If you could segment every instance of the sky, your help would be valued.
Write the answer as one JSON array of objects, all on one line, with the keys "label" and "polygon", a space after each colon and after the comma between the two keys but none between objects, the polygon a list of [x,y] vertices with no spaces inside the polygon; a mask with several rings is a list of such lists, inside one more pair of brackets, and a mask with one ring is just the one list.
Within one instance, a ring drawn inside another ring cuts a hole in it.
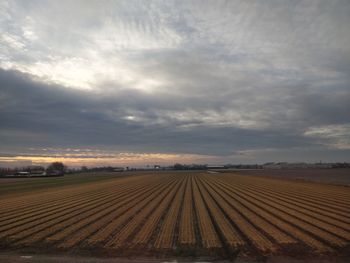
[{"label": "sky", "polygon": [[166,1],[88,1],[0,0],[0,166],[20,166],[34,164],[45,164],[57,160],[71,166],[92,166],[115,165],[141,166],[149,164],[197,163],[210,164],[239,163],[261,163],[273,161],[304,162],[325,162],[350,161],[350,0],[318,0],[298,1],[294,0]]}]

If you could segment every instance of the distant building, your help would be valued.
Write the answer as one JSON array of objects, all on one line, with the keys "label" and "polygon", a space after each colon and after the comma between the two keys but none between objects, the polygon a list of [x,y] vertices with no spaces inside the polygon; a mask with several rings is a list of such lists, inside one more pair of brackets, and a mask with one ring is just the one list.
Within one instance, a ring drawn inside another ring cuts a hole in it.
[{"label": "distant building", "polygon": [[29,177],[30,177],[30,172],[22,171],[20,172],[15,173],[15,176],[22,177],[26,177],[24,176]]}]

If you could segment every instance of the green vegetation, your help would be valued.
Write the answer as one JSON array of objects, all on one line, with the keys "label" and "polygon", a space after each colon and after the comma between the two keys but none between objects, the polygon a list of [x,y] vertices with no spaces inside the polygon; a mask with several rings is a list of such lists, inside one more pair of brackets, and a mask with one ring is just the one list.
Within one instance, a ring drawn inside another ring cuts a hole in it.
[{"label": "green vegetation", "polygon": [[101,173],[87,174],[82,173],[78,174],[71,174],[60,177],[33,178],[0,178],[0,196],[7,194],[21,194],[24,192],[45,190],[49,188],[61,187],[66,186],[83,184],[92,182],[96,182],[105,180],[109,180],[117,177],[124,176],[124,174],[106,173]]}]

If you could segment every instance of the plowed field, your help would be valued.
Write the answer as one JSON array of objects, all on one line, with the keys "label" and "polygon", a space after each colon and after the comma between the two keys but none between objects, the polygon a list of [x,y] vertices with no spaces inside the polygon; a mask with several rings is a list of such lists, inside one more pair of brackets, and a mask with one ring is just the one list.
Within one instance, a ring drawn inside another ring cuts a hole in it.
[{"label": "plowed field", "polygon": [[2,248],[33,249],[76,253],[88,251],[92,254],[114,256],[134,255],[209,256],[228,258],[233,258],[239,254],[260,256],[277,255],[324,255],[329,256],[349,253],[350,235],[350,188],[316,183],[286,181],[277,179],[234,174],[178,172],[180,173],[158,173],[118,178],[76,185],[59,187],[38,191],[26,192],[22,195],[0,195],[0,243]]}]

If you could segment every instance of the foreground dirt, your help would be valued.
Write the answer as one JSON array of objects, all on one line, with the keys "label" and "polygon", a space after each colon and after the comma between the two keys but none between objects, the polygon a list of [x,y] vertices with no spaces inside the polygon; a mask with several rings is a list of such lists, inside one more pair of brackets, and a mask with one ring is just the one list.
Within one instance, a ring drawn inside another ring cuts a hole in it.
[{"label": "foreground dirt", "polygon": [[346,258],[316,258],[300,259],[282,256],[274,256],[267,258],[262,261],[260,260],[248,259],[222,260],[211,260],[207,258],[201,258],[195,259],[187,258],[170,258],[166,259],[146,258],[107,258],[85,257],[80,256],[58,255],[42,255],[25,253],[10,252],[6,253],[0,253],[0,262],[3,263],[203,263],[207,262],[220,263],[229,263],[233,262],[238,263],[258,263],[262,262],[271,263],[346,263],[350,262],[350,257]]}]

